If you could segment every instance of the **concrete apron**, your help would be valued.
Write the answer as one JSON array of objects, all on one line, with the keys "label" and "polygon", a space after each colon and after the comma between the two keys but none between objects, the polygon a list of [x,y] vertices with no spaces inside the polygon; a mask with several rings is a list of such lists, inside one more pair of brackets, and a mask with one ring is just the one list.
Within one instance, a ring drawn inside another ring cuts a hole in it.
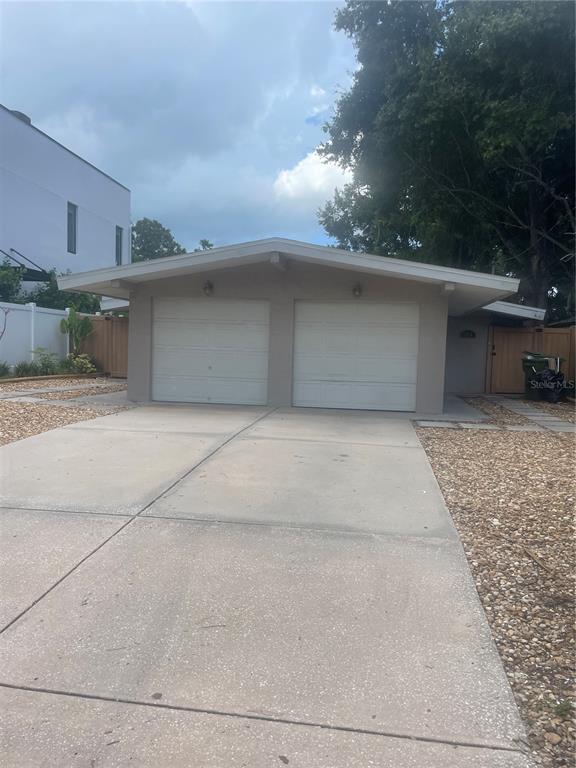
[{"label": "concrete apron", "polygon": [[[5,447],[11,469],[2,484],[13,507],[36,507],[36,511],[4,510],[3,534],[10,542],[9,563],[15,563],[0,643],[6,738],[4,765],[42,765],[48,754],[53,764],[153,765],[251,766],[290,765],[331,768],[368,765],[526,767],[532,764],[522,753],[523,730],[455,532],[424,453],[409,422],[365,413],[281,411],[264,417],[260,409],[153,407],[121,413],[48,433]],[[59,483],[36,463],[49,457],[60,473]]]}]

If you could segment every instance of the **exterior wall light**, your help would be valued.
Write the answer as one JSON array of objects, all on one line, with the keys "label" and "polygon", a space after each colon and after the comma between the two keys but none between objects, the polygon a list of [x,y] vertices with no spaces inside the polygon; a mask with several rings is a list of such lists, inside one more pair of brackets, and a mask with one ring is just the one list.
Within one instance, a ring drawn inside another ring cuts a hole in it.
[{"label": "exterior wall light", "polygon": [[363,290],[362,285],[358,283],[356,284],[355,284],[352,291],[354,296],[358,298],[362,296]]},{"label": "exterior wall light", "polygon": [[214,288],[213,283],[210,281],[206,281],[204,284],[203,289],[203,293],[208,297],[212,296]]}]

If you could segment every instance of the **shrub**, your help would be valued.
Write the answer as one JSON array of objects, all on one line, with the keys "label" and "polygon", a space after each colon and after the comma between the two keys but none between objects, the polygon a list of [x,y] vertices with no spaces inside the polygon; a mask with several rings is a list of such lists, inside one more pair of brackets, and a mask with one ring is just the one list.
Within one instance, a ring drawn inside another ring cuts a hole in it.
[{"label": "shrub", "polygon": [[10,377],[10,367],[8,363],[4,361],[0,361],[0,378]]},{"label": "shrub", "polygon": [[39,371],[39,375],[56,375],[59,371],[59,361],[56,353],[52,353],[43,348],[40,347],[34,350],[35,356],[35,361],[38,366]]},{"label": "shrub", "polygon": [[14,377],[31,377],[40,375],[40,369],[38,363],[30,361],[23,361],[16,364],[14,368]]},{"label": "shrub", "polygon": [[70,353],[65,360],[61,362],[61,370],[74,373],[88,374],[97,372],[97,368],[87,354],[83,354],[75,355]]}]

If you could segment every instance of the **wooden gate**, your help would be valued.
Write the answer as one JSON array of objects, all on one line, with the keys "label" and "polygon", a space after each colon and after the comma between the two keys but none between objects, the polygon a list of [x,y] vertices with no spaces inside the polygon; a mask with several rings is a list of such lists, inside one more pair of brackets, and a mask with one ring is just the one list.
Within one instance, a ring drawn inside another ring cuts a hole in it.
[{"label": "wooden gate", "polygon": [[522,368],[522,355],[524,351],[538,352],[564,358],[566,362],[562,363],[562,370],[567,379],[574,379],[575,349],[575,327],[565,328],[520,328],[494,327],[490,328],[488,340],[488,357],[486,391],[490,393],[522,393],[524,389],[524,378]]},{"label": "wooden gate", "polygon": [[92,326],[92,331],[82,344],[81,351],[91,356],[102,371],[112,376],[123,378],[127,376],[128,352],[128,329],[129,317],[103,316],[91,316]]}]

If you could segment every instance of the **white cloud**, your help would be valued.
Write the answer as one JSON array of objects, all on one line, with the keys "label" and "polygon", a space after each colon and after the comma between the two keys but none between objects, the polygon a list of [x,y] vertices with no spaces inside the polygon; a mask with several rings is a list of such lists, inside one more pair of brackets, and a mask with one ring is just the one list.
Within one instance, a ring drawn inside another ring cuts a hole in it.
[{"label": "white cloud", "polygon": [[320,86],[314,85],[310,90],[310,95],[314,98],[322,98],[326,95],[326,91],[322,88]]},{"label": "white cloud", "polygon": [[274,191],[277,198],[287,201],[297,202],[303,205],[316,207],[322,204],[333,195],[335,188],[340,187],[352,180],[352,174],[350,170],[345,170],[334,164],[325,162],[316,151],[312,151],[292,168],[281,170],[274,181]]}]

